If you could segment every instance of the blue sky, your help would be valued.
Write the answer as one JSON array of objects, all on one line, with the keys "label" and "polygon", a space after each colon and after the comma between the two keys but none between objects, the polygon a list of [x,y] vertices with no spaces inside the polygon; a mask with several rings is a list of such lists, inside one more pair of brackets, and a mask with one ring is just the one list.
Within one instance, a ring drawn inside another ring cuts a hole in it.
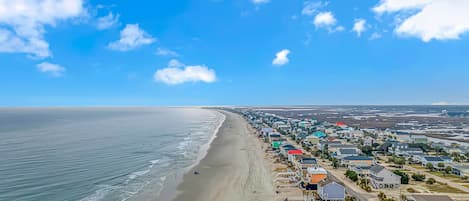
[{"label": "blue sky", "polygon": [[255,105],[332,104],[469,104],[469,13],[469,2],[462,0],[368,0],[330,1],[264,0],[127,1],[43,0],[0,0],[0,106],[128,105]]}]

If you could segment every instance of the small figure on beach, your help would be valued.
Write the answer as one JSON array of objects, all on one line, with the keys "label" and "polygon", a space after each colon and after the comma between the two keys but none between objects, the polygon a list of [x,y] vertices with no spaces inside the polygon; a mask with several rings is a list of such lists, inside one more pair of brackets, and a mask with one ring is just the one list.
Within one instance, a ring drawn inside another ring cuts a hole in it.
[{"label": "small figure on beach", "polygon": [[196,175],[200,174],[199,173],[199,171],[195,170],[194,173]]}]

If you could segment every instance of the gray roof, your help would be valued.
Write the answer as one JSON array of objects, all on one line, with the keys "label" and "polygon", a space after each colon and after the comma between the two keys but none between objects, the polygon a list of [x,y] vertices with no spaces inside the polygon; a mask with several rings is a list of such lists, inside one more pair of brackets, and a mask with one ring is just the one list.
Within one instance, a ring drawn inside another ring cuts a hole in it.
[{"label": "gray roof", "polygon": [[331,182],[331,183],[324,185],[321,189],[322,195],[323,195],[322,199],[333,200],[340,200],[345,199],[345,187],[335,182]]},{"label": "gray roof", "polygon": [[305,164],[317,164],[317,162],[316,158],[304,158],[300,160],[300,163]]},{"label": "gray roof", "polygon": [[357,154],[357,153],[356,149],[341,148],[340,147],[339,152],[342,154]]},{"label": "gray roof", "polygon": [[372,172],[377,173],[383,170],[384,168],[384,167],[379,165],[375,165],[371,167],[370,170]]},{"label": "gray roof", "polygon": [[348,157],[344,157],[343,160],[372,160],[372,159],[371,157],[363,156],[346,156]]}]

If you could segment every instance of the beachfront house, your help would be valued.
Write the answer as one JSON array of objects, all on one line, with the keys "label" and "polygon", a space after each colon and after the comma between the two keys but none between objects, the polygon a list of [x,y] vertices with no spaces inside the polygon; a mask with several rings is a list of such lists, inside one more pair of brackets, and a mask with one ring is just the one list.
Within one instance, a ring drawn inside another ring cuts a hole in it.
[{"label": "beachfront house", "polygon": [[342,166],[348,167],[351,166],[372,166],[374,163],[373,158],[366,156],[349,156],[342,158],[340,162]]},{"label": "beachfront house", "polygon": [[324,185],[320,185],[318,188],[318,193],[321,199],[321,200],[328,201],[340,201],[345,200],[345,187],[335,182],[332,182]]},{"label": "beachfront house", "polygon": [[316,158],[304,157],[302,158],[300,158],[294,162],[295,167],[299,170],[307,170],[307,168],[313,167],[317,167],[317,162]]},{"label": "beachfront house", "polygon": [[311,168],[307,168],[307,178],[306,176],[307,181],[304,182],[307,183],[309,187],[309,189],[313,190],[317,190],[318,185],[319,183],[327,178],[327,172],[325,169],[317,167],[309,167]]},{"label": "beachfront house", "polygon": [[287,153],[287,155],[288,161],[292,163],[297,160],[297,158],[303,154],[303,151],[298,149],[293,149],[295,150],[289,150]]},{"label": "beachfront house", "polygon": [[399,188],[401,181],[401,177],[395,174],[391,171],[382,166],[378,165],[376,165],[370,168],[370,177],[373,188],[378,189],[388,189]]}]

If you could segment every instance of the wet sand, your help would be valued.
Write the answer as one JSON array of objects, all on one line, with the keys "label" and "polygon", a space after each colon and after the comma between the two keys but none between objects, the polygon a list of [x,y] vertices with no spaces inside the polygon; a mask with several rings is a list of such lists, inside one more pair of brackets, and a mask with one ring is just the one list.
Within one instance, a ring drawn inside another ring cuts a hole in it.
[{"label": "wet sand", "polygon": [[[259,140],[257,140],[247,122],[240,116],[233,113],[222,111],[226,115],[226,119],[213,142],[205,158],[196,166],[183,177],[183,181],[177,188],[179,194],[174,201],[253,201],[276,200],[272,180],[271,167],[264,157],[264,153]],[[195,170],[199,172],[197,175],[193,173]]]}]

